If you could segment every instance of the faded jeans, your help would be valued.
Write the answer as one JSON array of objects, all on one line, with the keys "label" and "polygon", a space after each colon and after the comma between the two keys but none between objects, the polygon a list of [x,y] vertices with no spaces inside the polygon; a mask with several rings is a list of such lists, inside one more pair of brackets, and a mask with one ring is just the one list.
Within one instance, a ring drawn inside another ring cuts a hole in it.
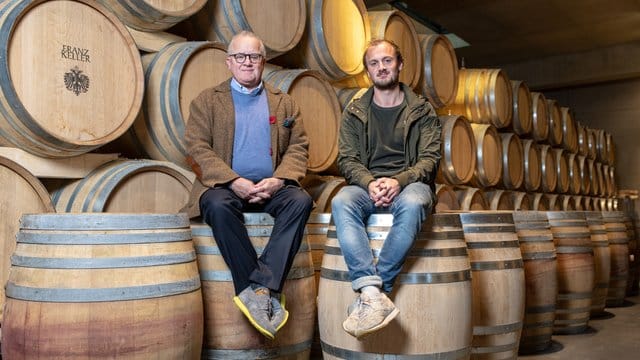
[{"label": "faded jeans", "polygon": [[391,204],[388,209],[393,216],[393,223],[383,244],[376,265],[366,230],[367,219],[372,214],[382,209],[375,207],[366,190],[359,186],[351,185],[342,188],[332,201],[332,216],[336,229],[337,238],[349,270],[349,275],[354,291],[359,291],[362,287],[371,285],[379,287],[386,293],[390,293],[394,282],[401,270],[408,253],[414,243],[417,234],[420,230],[423,222],[431,211],[434,203],[434,195],[429,185],[418,182],[405,186]]}]

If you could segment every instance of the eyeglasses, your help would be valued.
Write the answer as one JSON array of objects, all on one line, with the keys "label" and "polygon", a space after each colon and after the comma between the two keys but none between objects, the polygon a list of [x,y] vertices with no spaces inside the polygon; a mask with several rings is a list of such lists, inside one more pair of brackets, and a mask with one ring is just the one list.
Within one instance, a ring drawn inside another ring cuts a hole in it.
[{"label": "eyeglasses", "polygon": [[262,58],[262,54],[256,53],[249,54],[241,53],[237,53],[235,54],[230,54],[227,56],[232,57],[233,57],[238,64],[243,64],[247,58],[251,61],[250,62],[254,64],[259,62]]}]

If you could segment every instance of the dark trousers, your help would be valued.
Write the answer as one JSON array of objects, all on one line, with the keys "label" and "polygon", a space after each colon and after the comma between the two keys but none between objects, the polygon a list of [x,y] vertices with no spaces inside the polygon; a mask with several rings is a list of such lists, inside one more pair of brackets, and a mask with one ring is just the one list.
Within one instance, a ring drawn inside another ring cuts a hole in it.
[{"label": "dark trousers", "polygon": [[[310,196],[300,187],[287,185],[275,193],[269,201],[261,205],[249,204],[242,200],[231,190],[225,187],[218,187],[207,190],[200,198],[200,207],[203,220],[211,227],[215,240],[232,275],[236,295],[252,283],[257,283],[277,292],[281,292],[294,258],[301,244],[307,220],[311,211],[313,202]],[[255,212],[268,212],[274,219],[274,224],[270,238],[259,259],[249,237],[244,222],[243,212]]]}]

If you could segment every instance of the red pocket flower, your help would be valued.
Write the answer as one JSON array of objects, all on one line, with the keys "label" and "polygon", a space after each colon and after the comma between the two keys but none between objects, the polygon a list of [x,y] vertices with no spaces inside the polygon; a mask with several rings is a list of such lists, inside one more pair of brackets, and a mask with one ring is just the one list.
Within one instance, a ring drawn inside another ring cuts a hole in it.
[{"label": "red pocket flower", "polygon": [[274,116],[270,116],[269,119],[269,123],[271,124],[275,124],[276,122],[276,117]]}]

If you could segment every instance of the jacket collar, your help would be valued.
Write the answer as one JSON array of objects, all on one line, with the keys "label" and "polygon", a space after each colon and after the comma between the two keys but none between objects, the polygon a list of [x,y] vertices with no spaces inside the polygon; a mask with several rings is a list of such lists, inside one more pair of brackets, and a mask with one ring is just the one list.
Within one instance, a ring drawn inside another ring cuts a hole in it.
[{"label": "jacket collar", "polygon": [[[408,87],[403,83],[399,83],[400,90],[403,91],[406,99],[409,112],[409,121],[413,121],[426,113],[424,106],[426,100],[421,96],[417,95]],[[368,109],[373,99],[373,94],[374,90],[372,85],[360,98],[354,100],[346,109],[349,113],[358,118],[363,122],[367,122]]]}]

